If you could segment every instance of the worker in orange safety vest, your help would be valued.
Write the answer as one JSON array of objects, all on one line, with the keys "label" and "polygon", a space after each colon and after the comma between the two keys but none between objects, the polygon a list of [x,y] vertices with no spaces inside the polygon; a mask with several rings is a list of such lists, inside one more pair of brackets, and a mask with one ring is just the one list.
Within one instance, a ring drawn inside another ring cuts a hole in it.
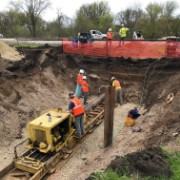
[{"label": "worker in orange safety vest", "polygon": [[80,138],[85,134],[84,123],[84,109],[80,100],[75,96],[73,92],[70,92],[69,94],[70,102],[68,107],[68,111],[71,112],[75,119],[75,125],[76,129],[75,136],[79,138]]},{"label": "worker in orange safety vest", "polygon": [[112,77],[111,79],[112,85],[115,89],[115,100],[117,104],[118,102],[118,95],[119,97],[119,103],[122,105],[123,104],[122,91],[120,83],[115,77]]},{"label": "worker in orange safety vest", "polygon": [[82,69],[81,68],[77,76],[77,86],[76,87],[75,94],[79,99],[81,97],[82,93],[82,89],[83,75],[83,74],[86,72]]},{"label": "worker in orange safety vest", "polygon": [[112,28],[109,28],[107,34],[107,41],[111,46],[111,42],[113,37]]},{"label": "worker in orange safety vest", "polygon": [[87,77],[85,76],[83,76],[82,89],[83,94],[84,98],[84,104],[87,104],[87,100],[89,95],[89,84],[87,82]]}]

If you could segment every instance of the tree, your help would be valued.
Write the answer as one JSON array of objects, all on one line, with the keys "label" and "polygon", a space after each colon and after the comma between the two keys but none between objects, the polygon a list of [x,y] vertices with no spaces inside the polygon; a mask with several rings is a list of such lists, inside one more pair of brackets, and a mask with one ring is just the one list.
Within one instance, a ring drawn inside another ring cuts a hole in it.
[{"label": "tree", "polygon": [[112,16],[108,14],[105,15],[100,17],[99,20],[99,30],[103,32],[105,32],[110,28],[112,28],[114,32],[113,24],[113,20],[114,20],[113,16]]},{"label": "tree", "polygon": [[163,11],[163,6],[162,4],[154,3],[150,3],[146,8],[147,13],[146,14],[146,28],[148,31],[151,39],[157,38],[159,37],[161,33],[161,29],[160,27],[161,25],[159,23],[159,19],[161,18]]},{"label": "tree", "polygon": [[163,9],[163,16],[169,18],[173,18],[173,13],[174,13],[177,8],[178,10],[178,5],[176,1],[168,1],[164,4]]},{"label": "tree", "polygon": [[[118,23],[117,27],[120,28],[120,25],[123,24],[129,28],[128,34],[133,34],[133,31],[142,30],[141,22],[144,16],[144,13],[140,7],[141,6],[137,4],[133,4],[135,5],[131,7],[126,9],[123,11],[118,12],[115,18],[116,19],[116,23]],[[118,31],[120,30],[118,29],[117,29]]]},{"label": "tree", "polygon": [[[71,19],[65,15],[61,13],[59,13],[58,15],[57,13],[57,18],[54,20],[50,22],[47,22],[47,24],[46,28],[44,32],[45,36],[49,38],[54,38],[56,39],[60,37],[72,37],[73,35],[77,35],[74,32],[74,24],[72,20],[73,19]],[[60,14],[60,18],[59,16]]]},{"label": "tree", "polygon": [[57,9],[57,15],[58,29],[58,37],[62,36],[61,35],[61,31],[63,23],[62,20],[63,22],[64,17],[63,13],[59,10],[61,9]]},{"label": "tree", "polygon": [[33,37],[36,37],[36,32],[38,20],[40,19],[40,17],[45,10],[50,6],[50,4],[49,0],[20,0],[18,1],[14,1],[16,2],[11,1],[10,4],[13,8],[21,12],[25,13],[27,19],[29,23],[29,29]]},{"label": "tree", "polygon": [[86,4],[81,6],[79,10],[77,12],[77,16],[75,21],[75,25],[77,32],[88,31],[91,29],[95,29],[100,27],[102,31],[107,31],[107,27],[103,27],[102,25],[99,24],[102,22],[104,23],[104,20],[102,20],[107,18],[108,20],[110,19],[112,20],[111,24],[113,21],[113,19],[111,15],[110,14],[110,9],[107,2],[100,1],[102,2],[95,2],[91,4]]},{"label": "tree", "polygon": [[[178,29],[177,31],[178,26],[177,25],[179,24],[177,20],[177,23],[174,17],[173,16],[173,15],[177,8],[178,10],[178,4],[174,1],[167,1],[163,6],[163,10],[162,15],[159,21],[159,24],[161,24],[161,28],[162,36],[168,36],[177,35]],[[176,23],[174,23],[175,21]]]},{"label": "tree", "polygon": [[1,32],[0,33],[1,33],[5,36],[7,36],[7,32],[9,24],[9,20],[8,15],[6,12],[0,12],[0,26]]}]

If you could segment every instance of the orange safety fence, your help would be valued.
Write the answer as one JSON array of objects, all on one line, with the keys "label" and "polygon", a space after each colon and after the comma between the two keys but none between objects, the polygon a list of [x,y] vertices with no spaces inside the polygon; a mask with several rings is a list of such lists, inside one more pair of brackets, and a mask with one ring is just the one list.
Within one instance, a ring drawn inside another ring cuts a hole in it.
[{"label": "orange safety fence", "polygon": [[180,41],[169,40],[168,42],[167,40],[166,54],[167,57],[180,57]]},{"label": "orange safety fence", "polygon": [[180,42],[176,41],[123,41],[95,41],[87,43],[78,43],[65,39],[63,39],[63,51],[69,53],[85,55],[96,56],[122,57],[129,58],[142,59],[153,58],[153,59],[165,57],[180,57]]}]

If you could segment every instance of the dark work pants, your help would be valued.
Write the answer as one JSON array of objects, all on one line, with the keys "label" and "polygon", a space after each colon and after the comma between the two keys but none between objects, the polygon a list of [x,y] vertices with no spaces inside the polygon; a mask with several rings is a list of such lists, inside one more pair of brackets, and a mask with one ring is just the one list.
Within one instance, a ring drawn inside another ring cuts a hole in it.
[{"label": "dark work pants", "polygon": [[75,115],[75,120],[76,134],[78,137],[82,137],[80,136],[83,135],[85,131],[84,128],[84,114],[76,116]]}]

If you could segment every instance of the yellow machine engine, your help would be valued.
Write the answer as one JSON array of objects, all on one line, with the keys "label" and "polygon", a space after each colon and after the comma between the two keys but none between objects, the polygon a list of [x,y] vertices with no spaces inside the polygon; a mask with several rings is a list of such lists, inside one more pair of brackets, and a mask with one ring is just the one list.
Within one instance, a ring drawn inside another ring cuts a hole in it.
[{"label": "yellow machine engine", "polygon": [[64,110],[60,109],[52,109],[47,113],[30,122],[29,121],[28,127],[29,135],[29,139],[26,146],[30,149],[36,149],[44,153],[52,152],[56,152],[58,151],[68,144],[69,144],[68,141],[70,141],[74,133],[75,129],[73,125],[74,117],[68,112]]}]

